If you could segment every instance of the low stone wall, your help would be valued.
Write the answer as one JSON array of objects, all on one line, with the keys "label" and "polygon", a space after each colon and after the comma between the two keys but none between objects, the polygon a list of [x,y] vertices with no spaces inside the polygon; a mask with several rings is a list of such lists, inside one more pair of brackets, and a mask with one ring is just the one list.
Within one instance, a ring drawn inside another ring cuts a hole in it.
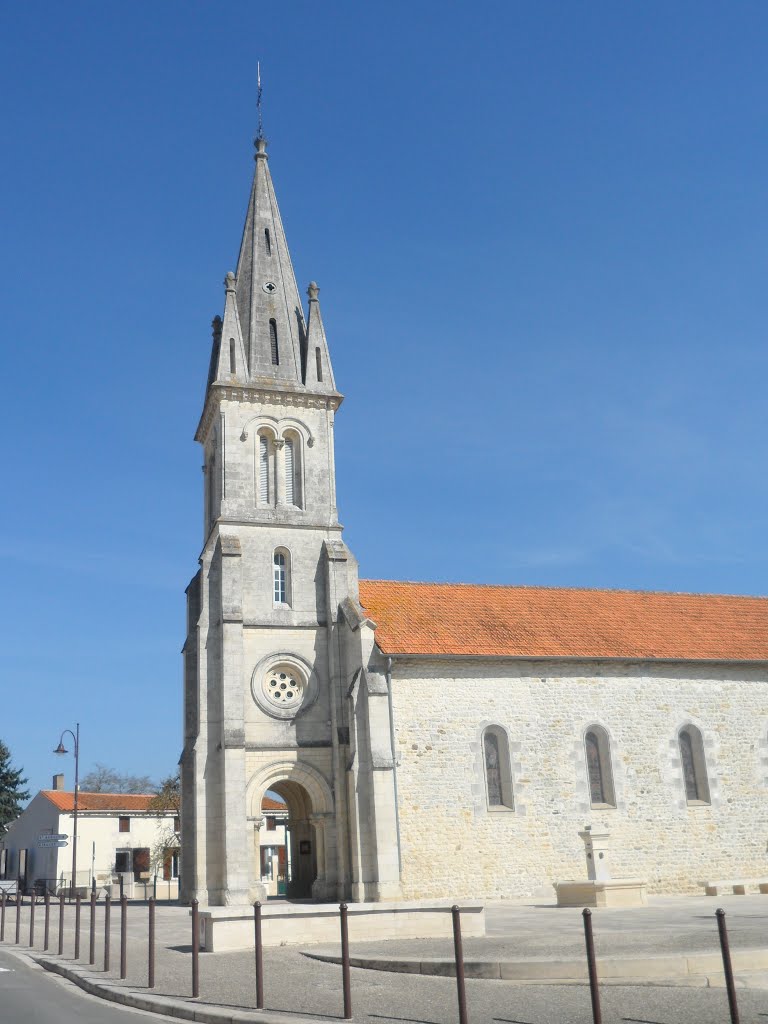
[{"label": "low stone wall", "polygon": [[[451,901],[414,902],[356,903],[348,904],[348,926],[350,942],[382,939],[452,937]],[[264,946],[291,944],[334,943],[340,941],[339,907],[335,904],[280,904],[262,907],[262,936]],[[200,911],[201,943],[204,950],[211,952],[227,951],[252,948],[254,943],[254,912],[252,906],[209,907]],[[485,935],[485,910],[481,903],[460,903],[462,936],[476,937]]]}]

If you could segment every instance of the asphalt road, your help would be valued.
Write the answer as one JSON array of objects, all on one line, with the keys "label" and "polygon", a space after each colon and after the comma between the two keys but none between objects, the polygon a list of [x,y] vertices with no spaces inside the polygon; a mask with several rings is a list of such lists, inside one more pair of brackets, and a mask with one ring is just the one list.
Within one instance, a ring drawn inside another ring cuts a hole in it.
[{"label": "asphalt road", "polygon": [[42,969],[30,967],[20,959],[0,949],[0,1024],[140,1024],[147,1024],[151,1021],[168,1021],[172,1018],[126,1009],[86,995],[73,985],[58,979]]}]

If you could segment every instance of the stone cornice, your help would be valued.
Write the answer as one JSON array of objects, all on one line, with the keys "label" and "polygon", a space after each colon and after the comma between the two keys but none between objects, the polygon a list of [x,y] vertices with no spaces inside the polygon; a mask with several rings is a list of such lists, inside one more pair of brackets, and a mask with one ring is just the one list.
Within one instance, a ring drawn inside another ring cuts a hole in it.
[{"label": "stone cornice", "polygon": [[284,387],[274,388],[263,386],[235,386],[215,383],[210,386],[206,395],[204,409],[195,433],[195,440],[203,443],[221,401],[227,400],[244,404],[302,408],[329,409],[336,412],[343,400],[343,396],[337,392],[327,395],[313,393],[303,389],[295,391]]}]

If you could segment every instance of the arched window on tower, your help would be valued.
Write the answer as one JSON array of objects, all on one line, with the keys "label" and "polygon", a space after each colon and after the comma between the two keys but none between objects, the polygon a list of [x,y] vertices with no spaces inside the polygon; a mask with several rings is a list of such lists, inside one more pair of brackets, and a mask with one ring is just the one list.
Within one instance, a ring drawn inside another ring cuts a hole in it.
[{"label": "arched window on tower", "polygon": [[322,364],[321,351],[319,347],[316,347],[315,351],[317,382],[323,382]]},{"label": "arched window on tower", "polygon": [[686,798],[687,803],[710,803],[710,794],[707,775],[703,741],[700,729],[690,724],[682,728],[678,735],[678,740]]},{"label": "arched window on tower", "polygon": [[229,346],[230,372],[233,376],[236,372],[236,344],[234,339],[230,339]]},{"label": "arched window on tower", "polygon": [[263,434],[258,434],[258,485],[257,503],[265,505],[270,503],[271,490],[270,483],[270,441],[269,437]]},{"label": "arched window on tower", "polygon": [[270,257],[272,253],[270,231],[267,227],[264,231],[265,251],[267,256]]},{"label": "arched window on tower", "polygon": [[285,500],[287,505],[303,508],[302,479],[302,452],[301,437],[296,432],[292,431],[286,435],[283,449],[284,455],[285,487]]},{"label": "arched window on tower", "polygon": [[610,742],[606,732],[601,726],[593,725],[586,731],[584,739],[586,763],[590,795],[590,802],[593,807],[616,807],[611,766],[610,749]]},{"label": "arched window on tower", "polygon": [[274,593],[273,598],[275,606],[290,606],[291,601],[290,588],[290,556],[288,551],[283,548],[275,549],[273,560]]},{"label": "arched window on tower", "polygon": [[272,365],[279,365],[279,354],[277,328],[276,322],[274,318],[269,320],[270,343],[271,361]]},{"label": "arched window on tower", "polygon": [[493,725],[486,728],[483,733],[482,742],[483,759],[487,805],[489,809],[508,807],[514,807],[508,741],[506,731],[498,726]]}]

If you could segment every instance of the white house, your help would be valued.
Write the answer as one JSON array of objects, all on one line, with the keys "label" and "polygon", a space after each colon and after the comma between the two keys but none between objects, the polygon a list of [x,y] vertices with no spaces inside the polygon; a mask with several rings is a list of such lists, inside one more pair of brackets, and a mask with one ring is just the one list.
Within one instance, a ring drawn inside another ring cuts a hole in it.
[{"label": "white house", "polygon": [[291,867],[287,842],[287,826],[289,815],[287,805],[266,795],[261,804],[262,815],[258,823],[260,850],[260,877],[268,896],[286,896]]},{"label": "white house", "polygon": [[[178,898],[180,822],[174,811],[160,813],[150,809],[153,794],[90,793],[80,791],[78,802],[76,886],[83,891],[89,890],[94,879],[98,887],[119,883],[121,875],[126,896],[140,898],[151,895],[156,884],[158,898]],[[58,775],[53,778],[53,789],[40,791],[11,825],[0,844],[0,878],[20,879],[24,891],[48,891],[55,893],[70,886],[72,875],[72,841],[74,833],[74,793],[63,790],[63,776]],[[51,836],[65,836],[64,846],[57,846]]]}]

